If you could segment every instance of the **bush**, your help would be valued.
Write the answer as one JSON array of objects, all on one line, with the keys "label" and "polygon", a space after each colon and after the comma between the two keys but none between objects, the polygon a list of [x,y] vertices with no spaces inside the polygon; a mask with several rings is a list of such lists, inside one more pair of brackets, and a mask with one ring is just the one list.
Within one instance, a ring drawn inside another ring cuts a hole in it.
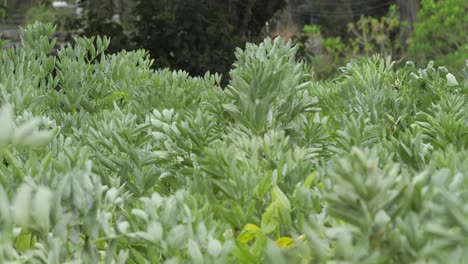
[{"label": "bush", "polygon": [[167,1],[145,0],[130,2],[120,1],[121,9],[119,22],[114,19],[114,8],[110,1],[101,2],[85,0],[79,0],[80,5],[84,10],[82,18],[67,21],[68,28],[72,31],[89,37],[94,35],[107,36],[113,39],[109,51],[129,50],[142,48],[146,49],[155,60],[154,66],[160,68],[168,67],[187,71],[193,76],[203,75],[208,71],[223,74],[223,87],[227,84],[230,67],[234,60],[233,52],[238,47],[244,46],[247,41],[258,42],[263,39],[263,30],[266,22],[279,10],[285,5],[285,0],[237,1],[218,1],[214,0],[190,1],[175,0]]},{"label": "bush", "polygon": [[257,263],[338,262],[361,263],[462,263],[468,250],[468,213],[465,205],[468,182],[468,138],[466,134],[468,79],[457,79],[444,68],[434,68],[431,63],[424,69],[417,69],[411,63],[395,71],[392,62],[375,57],[357,60],[343,69],[343,74],[333,81],[312,82],[303,64],[295,60],[297,48],[281,39],[267,39],[258,45],[250,44],[236,52],[229,86],[223,91],[219,86],[220,76],[209,74],[194,78],[181,71],[153,70],[145,51],[122,52],[110,55],[106,51],[108,38],[76,38],[75,43],[59,50],[56,57],[49,55],[53,45],[53,26],[36,23],[23,29],[21,48],[0,49],[0,160],[0,262],[87,263]]},{"label": "bush", "polygon": [[461,0],[452,0],[444,1],[424,0],[421,4],[421,8],[418,14],[418,21],[414,26],[414,31],[411,37],[410,52],[420,64],[424,64],[433,59],[437,64],[446,66],[451,70],[460,69],[464,64],[465,59],[468,59],[468,36],[467,32],[468,24],[468,18],[466,15],[468,8],[468,2]]},{"label": "bush", "polygon": [[37,21],[42,22],[44,23],[49,22],[53,23],[58,20],[57,15],[53,8],[51,7],[37,6],[33,6],[28,9],[25,16],[26,18],[25,23],[27,24],[31,24]]},{"label": "bush", "polygon": [[[339,36],[335,37],[323,37],[320,32],[313,34],[320,37],[321,52],[315,53],[308,47],[307,42],[309,41],[310,35],[305,30],[292,39],[300,46],[299,59],[302,59],[310,63],[314,70],[315,75],[320,79],[326,79],[339,74],[339,68],[351,60],[378,54],[382,57],[390,57],[397,61],[397,66],[407,58],[407,48],[405,43],[401,43],[400,36],[400,29],[405,26],[404,22],[400,21],[398,10],[396,6],[392,5],[386,15],[378,18],[367,16],[361,16],[358,21],[348,23],[348,34],[343,38]],[[320,27],[315,26],[316,32]]]},{"label": "bush", "polygon": [[[113,8],[110,0],[102,1],[79,0],[77,3],[81,11],[80,15],[59,20],[58,23],[63,26],[70,36],[76,35],[89,37],[98,36],[105,36],[111,38],[112,40],[107,50],[110,54],[124,50],[131,50],[136,49],[128,35],[128,31],[132,30],[131,23],[128,16],[124,16],[120,21],[113,20]],[[72,41],[72,37],[68,40]]]}]

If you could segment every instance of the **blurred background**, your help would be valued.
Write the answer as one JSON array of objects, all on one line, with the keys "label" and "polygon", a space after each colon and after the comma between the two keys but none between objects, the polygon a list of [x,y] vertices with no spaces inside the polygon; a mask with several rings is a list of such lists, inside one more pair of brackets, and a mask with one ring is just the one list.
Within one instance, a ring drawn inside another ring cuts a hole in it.
[{"label": "blurred background", "polygon": [[399,64],[411,59],[421,66],[432,60],[456,72],[468,57],[468,1],[462,0],[269,0],[76,0],[61,1],[40,0],[0,0],[0,31],[3,37],[11,40],[10,46],[21,42],[17,28],[36,21],[55,23],[57,27],[58,46],[72,41],[72,35],[106,35],[112,38],[109,52],[145,48],[155,60],[154,68],[168,67],[185,70],[194,75],[203,75],[206,71],[222,73],[225,81],[234,60],[234,52],[237,47],[244,47],[246,42],[258,42],[267,37],[283,36],[300,46],[297,57],[310,65],[317,80],[337,76],[340,67],[353,59],[374,54],[389,56]]}]

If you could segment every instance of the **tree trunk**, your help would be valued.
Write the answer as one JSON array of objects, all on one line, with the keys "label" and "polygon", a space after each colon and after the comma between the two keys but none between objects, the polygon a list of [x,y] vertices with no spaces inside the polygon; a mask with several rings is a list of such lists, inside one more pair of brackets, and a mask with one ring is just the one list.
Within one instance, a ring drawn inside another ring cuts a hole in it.
[{"label": "tree trunk", "polygon": [[417,20],[417,13],[419,6],[419,4],[417,0],[398,0],[398,5],[400,12],[400,17],[401,21],[404,21],[408,23],[408,24],[402,31],[401,39],[402,43],[406,43],[413,29],[413,25]]},{"label": "tree trunk", "polygon": [[241,24],[240,31],[240,36],[245,36],[248,30],[249,23],[251,22],[253,10],[256,0],[249,0],[246,5],[245,9],[244,10],[244,16]]},{"label": "tree trunk", "polygon": [[112,9],[113,13],[112,20],[115,22],[120,24],[121,23],[122,9],[122,5],[120,0],[112,0]]}]

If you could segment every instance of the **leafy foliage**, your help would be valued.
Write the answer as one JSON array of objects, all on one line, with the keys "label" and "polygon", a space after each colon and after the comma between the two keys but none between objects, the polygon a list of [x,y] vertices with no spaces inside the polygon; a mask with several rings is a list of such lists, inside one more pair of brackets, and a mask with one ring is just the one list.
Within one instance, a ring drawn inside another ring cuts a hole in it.
[{"label": "leafy foliage", "polygon": [[133,10],[136,17],[135,26],[135,40],[138,46],[147,49],[156,61],[156,67],[169,67],[173,69],[181,69],[187,71],[193,75],[202,75],[207,71],[225,74],[223,80],[227,80],[230,67],[234,60],[233,52],[246,42],[259,42],[263,38],[262,31],[267,21],[280,9],[285,5],[286,1],[282,0],[251,0],[243,1],[229,0],[225,1],[209,0],[139,0]]},{"label": "leafy foliage", "polygon": [[208,71],[222,74],[223,87],[227,84],[230,67],[234,61],[234,50],[247,42],[260,42],[263,38],[263,30],[266,22],[287,3],[283,0],[255,0],[241,1],[231,0],[227,1],[207,0],[200,1],[190,0],[173,0],[169,1],[153,0],[125,1],[98,1],[80,0],[79,5],[84,10],[82,18],[65,20],[66,25],[72,32],[90,37],[96,35],[107,36],[113,39],[108,51],[113,52],[143,48],[147,50],[155,62],[153,66],[187,71],[193,76],[202,76]]},{"label": "leafy foliage", "polygon": [[[61,18],[56,21],[70,36],[75,35],[90,37],[97,36],[112,38],[112,41],[107,48],[108,53],[113,53],[124,50],[130,50],[134,48],[126,31],[130,29],[130,22],[128,11],[120,14],[123,18],[118,20],[113,17],[115,11],[117,11],[112,0],[91,1],[89,0],[78,0],[76,12],[80,14]],[[122,4],[126,3],[125,10],[130,9],[131,8],[126,5],[134,2],[132,1],[116,1]],[[74,40],[70,37],[68,41],[72,42]]]},{"label": "leafy foliage", "polygon": [[314,81],[303,64],[294,60],[298,49],[282,39],[267,39],[258,45],[250,44],[236,52],[229,86],[223,91],[220,87],[220,76],[208,74],[194,78],[185,72],[151,69],[152,62],[144,50],[107,54],[108,38],[77,37],[74,44],[60,49],[55,56],[51,56],[53,25],[36,23],[22,30],[22,46],[0,50],[0,124],[0,262],[85,263],[260,263],[328,263],[463,263],[468,251],[466,197],[468,162],[467,120],[468,78],[457,79],[444,68],[435,68],[431,63],[424,69],[416,69],[411,62],[395,71],[391,61],[375,57],[357,60],[343,68],[343,74],[333,81]]},{"label": "leafy foliage", "polygon": [[413,56],[421,63],[427,63],[428,60],[434,60],[440,65],[445,65],[456,74],[459,74],[455,70],[459,69],[465,64],[464,60],[468,58],[468,36],[467,32],[468,24],[468,19],[466,15],[468,8],[466,1],[454,0],[444,1],[424,0],[421,4],[421,9],[418,13],[419,22],[415,24],[410,46],[410,50]]},{"label": "leafy foliage", "polygon": [[296,35],[293,39],[300,47],[298,57],[311,64],[317,77],[321,79],[325,79],[338,74],[341,66],[350,60],[364,57],[368,57],[377,54],[384,58],[391,56],[398,64],[402,63],[407,56],[407,49],[405,43],[402,43],[400,38],[401,28],[406,27],[405,22],[400,20],[400,16],[396,5],[391,5],[388,9],[387,14],[378,18],[371,16],[361,16],[358,20],[347,23],[347,34],[328,36],[322,33],[317,25],[309,25],[310,29],[314,28],[315,32],[312,38],[317,38],[321,47],[320,52],[315,54],[308,44],[311,36],[305,27],[303,32]]}]

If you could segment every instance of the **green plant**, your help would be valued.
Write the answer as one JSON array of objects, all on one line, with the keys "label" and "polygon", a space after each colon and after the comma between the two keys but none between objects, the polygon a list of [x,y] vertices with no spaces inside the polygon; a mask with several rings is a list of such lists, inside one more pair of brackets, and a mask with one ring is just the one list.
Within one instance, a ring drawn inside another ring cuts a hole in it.
[{"label": "green plant", "polygon": [[407,25],[400,20],[398,11],[396,5],[391,5],[387,14],[379,19],[368,17],[361,17],[358,22],[348,24],[348,31],[352,33],[351,46],[352,56],[361,55],[369,56],[373,54],[379,54],[384,57],[390,56],[399,63],[405,59],[405,43],[400,43],[399,30]]},{"label": "green plant", "polygon": [[[324,79],[332,76],[336,76],[341,66],[353,59],[364,57],[368,57],[374,54],[379,54],[383,57],[389,56],[399,64],[403,62],[406,58],[406,45],[400,41],[399,30],[406,24],[400,21],[398,11],[395,5],[390,6],[387,14],[379,18],[368,16],[361,16],[358,21],[348,23],[348,36],[343,38],[339,36],[333,37],[322,37],[321,42],[322,52],[315,54],[311,51],[307,44],[308,38],[301,36],[295,38],[295,42],[300,46],[299,58],[303,59],[311,64],[314,70],[316,76],[320,79]],[[321,29],[317,27],[316,30]]]},{"label": "green plant", "polygon": [[[120,4],[125,6],[121,13],[119,19],[114,18],[114,12],[118,12],[116,11],[112,0],[100,1],[78,0],[77,4],[81,14],[77,16],[63,16],[56,22],[67,31],[72,36],[76,35],[89,37],[98,36],[105,36],[113,39],[108,48],[107,47],[108,52],[113,53],[124,50],[132,50],[136,48],[130,39],[129,32],[135,30],[132,26],[133,21],[128,14],[133,6],[133,1],[124,1],[116,0]],[[69,40],[74,41],[71,37]]]},{"label": "green plant", "polygon": [[45,22],[50,22],[54,23],[57,19],[57,16],[52,7],[39,6],[37,7],[30,7],[26,13],[26,18],[25,23],[27,24],[31,24],[37,21],[47,23]]},{"label": "green plant", "polygon": [[21,47],[0,49],[0,226],[0,263],[181,263],[337,263],[463,263],[468,251],[466,198],[468,162],[466,123],[468,78],[455,77],[447,69],[430,64],[419,70],[411,62],[396,69],[393,61],[376,56],[358,59],[342,68],[342,74],[333,80],[314,81],[303,63],[296,60],[297,47],[279,38],[249,45],[236,51],[229,85],[223,90],[220,86],[221,76],[207,73],[202,77],[190,77],[187,72],[151,69],[152,61],[144,50],[108,54],[109,39],[98,37],[76,37],[74,43],[60,49],[55,57],[50,54],[55,42],[52,24],[34,23],[21,31]]},{"label": "green plant", "polygon": [[40,3],[31,5],[26,11],[25,18],[25,25],[32,24],[37,21],[44,23],[51,23],[58,24],[60,30],[64,21],[68,20],[74,17],[74,13],[72,9],[57,8],[53,7],[51,1],[40,1]]},{"label": "green plant", "polygon": [[266,22],[273,16],[275,12],[283,7],[286,2],[282,0],[267,1],[263,0],[249,0],[242,3],[233,0],[225,1],[208,0],[198,1],[183,1],[179,0],[169,1],[143,0],[136,3],[133,13],[140,18],[135,23],[135,40],[139,46],[147,49],[155,60],[155,66],[186,70],[194,76],[201,75],[208,71],[223,74],[223,83],[226,84],[230,67],[234,60],[233,54],[236,48],[244,46],[246,42],[259,42],[263,38],[262,31]]},{"label": "green plant", "polygon": [[8,8],[6,0],[4,0],[3,3],[0,3],[0,22],[6,22],[6,20],[8,16]]},{"label": "green plant", "polygon": [[434,60],[437,64],[447,66],[450,70],[459,69],[464,65],[464,61],[468,58],[468,45],[467,47],[468,37],[467,31],[468,25],[468,19],[466,15],[468,8],[468,4],[464,1],[457,0],[443,1],[424,0],[421,4],[421,8],[418,14],[418,21],[414,26],[414,31],[411,37],[410,48],[411,55],[421,64],[425,64],[430,60]]},{"label": "green plant", "polygon": [[306,34],[318,34],[316,35],[320,34],[320,26],[316,25],[305,25],[303,28],[303,32]]}]

